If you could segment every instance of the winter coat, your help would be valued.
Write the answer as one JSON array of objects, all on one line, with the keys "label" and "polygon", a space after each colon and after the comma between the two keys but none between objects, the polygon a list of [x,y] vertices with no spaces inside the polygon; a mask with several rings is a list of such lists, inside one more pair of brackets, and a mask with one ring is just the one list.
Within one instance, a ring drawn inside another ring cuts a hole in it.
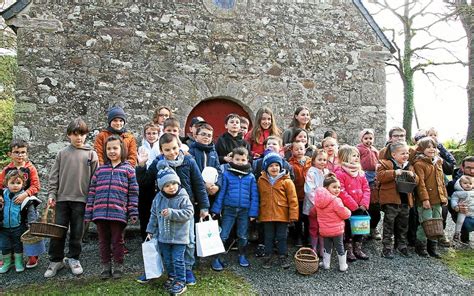
[{"label": "winter coat", "polygon": [[363,206],[368,209],[370,201],[370,189],[366,178],[364,174],[360,173],[355,177],[348,174],[342,167],[337,167],[335,173],[337,178],[340,182],[341,188],[341,192],[339,196],[342,200],[345,206],[352,211],[354,211],[361,206]]},{"label": "winter coat", "polygon": [[361,143],[360,143],[356,146],[359,151],[360,155],[360,160],[361,166],[364,171],[375,171],[378,159],[378,152],[376,148],[372,146],[368,147]]},{"label": "winter coat", "polygon": [[211,209],[212,213],[220,214],[222,210],[223,206],[227,206],[239,208],[245,208],[249,209],[249,217],[258,217],[259,205],[259,195],[255,178],[251,172],[245,175],[234,173],[232,168],[228,168],[223,175],[223,179],[222,186]]},{"label": "winter coat", "polygon": [[[25,179],[24,188],[26,193],[30,196],[35,196],[40,190],[40,182],[37,170],[33,164],[29,161],[26,161],[23,167],[18,168],[22,173]],[[0,187],[3,187],[4,179],[6,175],[9,171],[17,169],[13,162],[11,162],[0,172]]]},{"label": "winter coat", "polygon": [[428,200],[432,205],[441,204],[447,204],[447,195],[446,188],[444,184],[444,176],[442,168],[442,159],[438,158],[434,165],[432,159],[422,154],[418,154],[415,158],[413,166],[414,166],[415,171],[419,178],[419,182],[416,191],[417,189],[416,201],[418,206],[421,206],[424,201]]},{"label": "winter coat", "polygon": [[331,172],[335,172],[335,171],[339,165],[339,160],[337,156],[338,155],[335,155],[332,162],[328,159],[327,164],[327,169]]},{"label": "winter coat", "polygon": [[[264,154],[261,158],[257,159],[252,162],[252,169],[255,177],[257,181],[261,176],[263,170],[262,165],[263,167],[263,160],[265,153]],[[294,181],[295,180],[295,176],[294,171],[290,164],[284,159],[282,159],[283,167],[283,169],[287,171],[290,175],[290,179]]]},{"label": "winter coat", "polygon": [[220,164],[225,164],[226,162],[223,158],[228,155],[233,149],[238,147],[242,147],[246,148],[249,152],[250,155],[250,146],[248,142],[243,139],[243,137],[242,133],[240,133],[235,137],[234,137],[230,134],[227,132],[225,132],[218,138],[215,147],[217,153],[219,157],[219,160]]},{"label": "winter coat", "polygon": [[304,188],[306,177],[308,170],[312,167],[311,158],[307,157],[305,157],[305,161],[303,165],[296,159],[292,156],[289,160],[289,164],[291,165],[293,169],[295,174],[295,178],[294,183],[297,193],[298,199],[298,201],[303,201],[305,197],[305,193]]},{"label": "winter coat", "polygon": [[[309,215],[310,221],[310,225],[312,220],[317,219],[319,226],[319,234],[323,237],[334,237],[344,234],[345,220],[351,216],[351,211],[343,205],[343,203],[340,198],[333,196],[325,187],[320,187],[316,189],[315,198],[315,206],[311,210]],[[310,234],[314,237],[316,235]]]},{"label": "winter coat", "polygon": [[[172,244],[190,244],[189,235],[189,222],[192,218],[193,220],[194,210],[193,206],[185,189],[184,188],[180,188],[179,192],[172,198],[165,197],[161,192],[158,193],[153,201],[150,218],[146,230],[147,233],[152,233],[154,237],[158,239],[158,242]],[[167,209],[170,214],[165,217],[161,215],[162,210]]]},{"label": "winter coat", "polygon": [[457,180],[454,186],[454,188],[456,191],[452,194],[451,199],[451,206],[453,209],[461,203],[466,205],[468,207],[468,211],[467,216],[473,217],[474,215],[474,190],[469,191],[465,191],[461,186],[460,184],[460,180]]},{"label": "winter coat", "polygon": [[269,137],[270,135],[270,129],[266,129],[268,130],[262,130],[259,141],[258,142],[254,139],[252,139],[252,130],[247,133],[245,137],[245,139],[250,145],[250,150],[252,157],[256,154],[261,155],[263,155],[265,148],[263,143],[265,139]]},{"label": "winter coat", "polygon": [[271,185],[269,178],[264,171],[258,181],[258,188],[260,196],[260,203],[259,222],[284,222],[288,223],[292,221],[297,221],[299,216],[298,205],[298,201],[295,187],[288,174],[286,173],[276,180],[275,185]]},{"label": "winter coat", "polygon": [[127,162],[123,162],[114,167],[109,163],[100,166],[96,171],[92,179],[87,200],[85,216],[85,221],[93,221],[100,220],[117,221],[127,223],[129,217],[138,216],[138,186],[134,168]]},{"label": "winter coat", "polygon": [[[137,145],[135,137],[129,132],[125,132],[119,135],[122,139],[127,153],[127,160],[133,168],[137,163]],[[104,145],[107,138],[113,134],[106,129],[104,129],[96,136],[94,144],[94,149],[97,153],[99,160],[100,165],[104,164],[105,160],[106,160],[105,156],[106,154],[104,150]]]},{"label": "winter coat", "polygon": [[315,203],[314,200],[316,189],[323,186],[324,176],[329,172],[326,168],[322,171],[315,167],[311,167],[308,171],[306,177],[304,187],[305,196],[302,213],[308,216],[311,209],[312,209]]},{"label": "winter coat", "polygon": [[[401,204],[401,199],[400,194],[397,190],[397,187],[395,179],[396,178],[394,164],[391,160],[379,160],[379,164],[377,167],[377,179],[379,183],[378,194],[379,198],[379,202],[381,205],[388,204]],[[413,207],[413,193],[407,194],[408,204],[411,207]],[[409,166],[402,169],[404,170],[408,170],[415,173],[414,166],[408,165]],[[418,185],[419,180],[418,176],[415,174],[415,181]]]},{"label": "winter coat", "polygon": [[33,196],[32,197],[28,197],[20,204],[15,204],[14,201],[18,195],[24,192],[23,190],[15,194],[11,193],[8,189],[5,189],[3,193],[3,207],[2,228],[13,228],[30,223],[37,221],[38,216],[36,211],[36,207],[42,202],[39,199]]},{"label": "winter coat", "polygon": [[190,147],[188,153],[193,156],[201,173],[205,167],[212,167],[216,169],[218,173],[218,177],[217,181],[215,185],[216,185],[220,188],[222,184],[222,171],[220,166],[219,157],[215,149],[214,144],[206,145],[201,144],[197,142],[193,142]]}]

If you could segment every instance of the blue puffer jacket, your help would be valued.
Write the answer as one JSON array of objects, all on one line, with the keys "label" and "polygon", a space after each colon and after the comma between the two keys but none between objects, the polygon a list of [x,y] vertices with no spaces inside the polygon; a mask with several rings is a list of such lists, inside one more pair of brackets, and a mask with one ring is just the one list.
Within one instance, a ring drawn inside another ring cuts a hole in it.
[{"label": "blue puffer jacket", "polygon": [[213,167],[217,170],[218,174],[218,179],[216,183],[217,187],[221,187],[222,183],[222,172],[220,166],[219,157],[215,149],[214,144],[206,145],[201,144],[197,142],[193,142],[190,147],[188,152],[194,157],[200,171],[202,172],[206,166]]},{"label": "blue puffer jacket", "polygon": [[231,168],[227,168],[224,172],[222,186],[211,209],[212,213],[220,214],[223,206],[228,206],[232,207],[245,208],[249,208],[249,217],[258,217],[259,205],[259,195],[255,178],[251,172],[245,175],[234,173]]},{"label": "blue puffer jacket", "polygon": [[23,222],[21,210],[21,204],[14,204],[15,197],[24,191],[19,192],[16,194],[10,194],[10,191],[7,189],[5,189],[3,195],[4,203],[4,207],[3,228],[14,228],[20,226]]}]

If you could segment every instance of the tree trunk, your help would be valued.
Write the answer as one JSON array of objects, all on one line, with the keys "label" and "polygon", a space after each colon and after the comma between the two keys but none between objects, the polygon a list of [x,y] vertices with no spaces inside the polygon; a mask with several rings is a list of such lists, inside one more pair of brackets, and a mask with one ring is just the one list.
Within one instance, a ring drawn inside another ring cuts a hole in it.
[{"label": "tree trunk", "polygon": [[413,33],[411,29],[412,24],[411,24],[409,16],[409,0],[405,0],[404,13],[403,17],[404,33],[405,38],[404,43],[404,49],[402,61],[403,73],[402,79],[404,88],[404,98],[403,121],[403,127],[406,131],[406,138],[408,142],[411,142],[412,136],[412,126],[414,110],[414,73],[411,64],[412,53],[411,46],[411,42],[413,37]]}]

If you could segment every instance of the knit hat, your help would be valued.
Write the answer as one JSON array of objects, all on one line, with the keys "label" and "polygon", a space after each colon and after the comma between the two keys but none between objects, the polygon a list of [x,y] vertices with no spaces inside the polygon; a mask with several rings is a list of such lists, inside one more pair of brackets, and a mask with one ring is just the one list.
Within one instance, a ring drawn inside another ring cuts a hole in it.
[{"label": "knit hat", "polygon": [[280,172],[283,167],[283,163],[282,159],[280,155],[274,152],[270,152],[264,157],[262,166],[265,172],[267,172],[268,167],[273,163],[278,163],[280,167]]},{"label": "knit hat", "polygon": [[180,179],[173,169],[169,167],[165,167],[159,171],[157,175],[158,181],[158,187],[160,191],[161,191],[166,184],[170,182],[175,182],[179,184],[181,184]]},{"label": "knit hat", "polygon": [[372,134],[375,138],[375,133],[373,129],[367,128],[365,129],[363,129],[359,134],[359,140],[362,141],[363,137],[367,134]]},{"label": "knit hat", "polygon": [[113,106],[115,107],[111,107],[108,111],[108,122],[110,126],[111,121],[116,118],[121,118],[125,123],[126,121],[126,117],[127,117],[124,111],[121,107],[117,106]]}]

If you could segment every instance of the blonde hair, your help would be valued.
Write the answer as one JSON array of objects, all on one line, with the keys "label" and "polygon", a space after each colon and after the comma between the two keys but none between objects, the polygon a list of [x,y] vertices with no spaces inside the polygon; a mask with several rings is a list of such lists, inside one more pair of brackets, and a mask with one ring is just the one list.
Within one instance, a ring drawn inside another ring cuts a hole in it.
[{"label": "blonde hair", "polygon": [[326,151],[323,149],[318,149],[314,151],[311,158],[311,164],[312,162],[313,164],[316,159],[318,155],[320,155],[325,154],[327,158],[327,156],[328,156]]},{"label": "blonde hair", "polygon": [[321,143],[321,147],[325,148],[324,147],[325,142],[329,141],[331,140],[335,142],[337,148],[338,144],[338,143],[336,139],[332,137],[327,137],[323,139]]},{"label": "blonde hair", "polygon": [[350,163],[350,158],[353,153],[357,153],[358,156],[359,154],[360,156],[359,151],[356,147],[348,145],[343,145],[339,148],[338,153],[338,158],[341,163]]}]

